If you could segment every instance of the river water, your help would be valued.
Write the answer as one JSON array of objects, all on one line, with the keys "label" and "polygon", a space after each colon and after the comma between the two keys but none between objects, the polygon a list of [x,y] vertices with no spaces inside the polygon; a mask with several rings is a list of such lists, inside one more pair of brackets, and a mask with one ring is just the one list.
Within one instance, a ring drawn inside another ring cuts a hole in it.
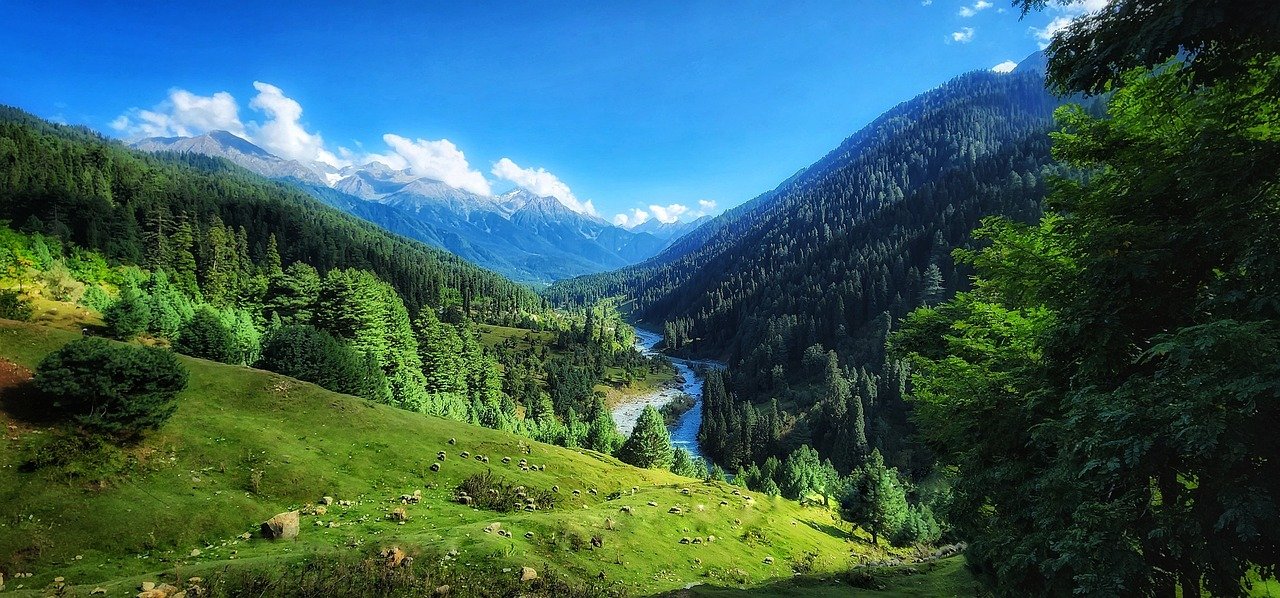
[{"label": "river water", "polygon": [[[679,388],[663,388],[649,394],[636,397],[614,407],[612,414],[619,431],[625,436],[629,436],[645,406],[652,405],[659,409],[682,394],[688,394],[696,400],[694,406],[683,414],[674,425],[668,428],[673,446],[683,448],[691,453],[695,458],[703,458],[697,439],[702,417],[703,378],[696,370],[705,367],[725,367],[717,362],[670,358],[678,372]],[[646,355],[656,355],[655,346],[662,341],[662,335],[636,328],[636,348]]]}]

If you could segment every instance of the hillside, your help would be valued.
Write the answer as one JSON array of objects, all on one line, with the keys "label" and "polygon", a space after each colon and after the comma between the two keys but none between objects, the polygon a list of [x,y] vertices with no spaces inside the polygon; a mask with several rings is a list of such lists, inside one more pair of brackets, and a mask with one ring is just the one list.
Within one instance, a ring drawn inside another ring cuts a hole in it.
[{"label": "hillside", "polygon": [[138,140],[129,146],[147,152],[201,155],[225,159],[254,173],[293,185],[327,204],[409,238],[416,239],[521,282],[543,285],[559,279],[620,268],[652,256],[677,236],[697,226],[693,223],[656,224],[630,231],[594,216],[575,212],[553,197],[541,197],[519,188],[500,195],[484,196],[403,170],[395,170],[378,162],[337,168],[323,163],[307,163],[281,158],[228,131],[213,131],[195,137],[155,137]]},{"label": "hillside", "polygon": [[[185,224],[197,238],[216,224],[237,234],[235,251],[256,264],[266,257],[271,236],[276,238],[283,263],[306,262],[322,273],[341,268],[365,268],[392,285],[413,312],[425,305],[441,307],[447,295],[455,294],[482,319],[509,321],[520,311],[541,312],[545,304],[532,290],[440,250],[400,236],[322,204],[287,184],[265,180],[221,160],[194,154],[153,155],[129,149],[84,128],[51,124],[15,108],[0,108],[0,219],[99,251],[111,261],[148,266],[166,265],[176,248],[170,244]],[[196,243],[193,249],[196,270],[205,271],[215,259],[206,243]]]},{"label": "hillside", "polygon": [[[985,216],[1003,215],[1025,222],[1039,217],[1047,177],[1059,169],[1050,156],[1048,132],[1059,100],[1047,91],[1033,56],[1015,73],[970,72],[893,108],[821,159],[773,189],[711,221],[653,259],[617,272],[560,282],[544,293],[555,302],[571,303],[611,296],[628,297],[637,318],[665,329],[668,348],[686,354],[721,358],[729,363],[725,400],[707,402],[703,441],[710,454],[730,468],[784,456],[803,443],[814,447],[843,471],[853,467],[858,453],[879,447],[893,463],[918,475],[928,469],[928,457],[905,446],[909,421],[900,398],[905,380],[899,367],[885,361],[884,342],[895,321],[922,303],[939,301],[967,287],[967,271],[952,262],[951,250],[971,244],[971,232]],[[778,401],[783,422],[766,433],[746,429],[748,403],[763,413],[772,398]],[[833,370],[849,390],[836,402],[825,389]],[[827,355],[834,350],[837,359],[829,368]]]},{"label": "hillside", "polygon": [[[859,560],[885,558],[863,538],[848,541],[848,527],[826,510],[762,496],[743,496],[723,483],[706,483],[655,470],[638,470],[598,453],[554,447],[500,432],[387,407],[262,371],[184,358],[192,378],[173,419],[138,446],[60,461],[55,423],[42,420],[23,379],[42,357],[78,334],[4,320],[0,325],[0,419],[7,430],[6,449],[0,455],[0,559],[9,590],[50,588],[58,576],[78,595],[100,586],[111,595],[132,595],[143,580],[174,582],[200,576],[216,595],[246,580],[291,579],[290,563],[309,562],[319,571],[373,556],[394,545],[413,557],[420,593],[447,582],[464,594],[524,590],[555,594],[562,588],[642,595],[694,585],[752,587],[791,577],[793,563],[810,563],[812,573],[840,573]],[[531,512],[498,513],[457,503],[453,490],[468,476],[489,471],[502,480],[555,496],[555,506]],[[310,512],[324,495],[339,500],[322,515],[304,515],[297,541],[269,541],[257,536],[259,522],[292,508]],[[380,565],[348,571],[348,589],[383,579]],[[932,576],[898,576],[885,587],[902,591]],[[520,584],[518,571],[526,566],[536,569],[542,581]],[[387,519],[393,508],[404,506],[408,520],[400,524]],[[485,530],[492,522],[513,533],[509,539]],[[404,505],[399,498],[419,491],[422,500]],[[271,594],[302,590],[289,581]],[[522,472],[516,464],[522,458],[539,468]],[[682,537],[704,537],[703,543],[681,544]],[[938,570],[954,578],[954,566]]]}]

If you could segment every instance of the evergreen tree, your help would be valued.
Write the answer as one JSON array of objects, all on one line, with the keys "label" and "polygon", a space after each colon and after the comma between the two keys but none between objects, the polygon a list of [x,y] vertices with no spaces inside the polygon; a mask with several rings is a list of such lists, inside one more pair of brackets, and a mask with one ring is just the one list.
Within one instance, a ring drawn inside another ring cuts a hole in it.
[{"label": "evergreen tree", "polygon": [[235,338],[231,330],[226,324],[222,315],[212,306],[203,306],[194,313],[190,320],[181,327],[178,337],[174,343],[174,350],[192,356],[227,363],[239,363],[241,354]]},{"label": "evergreen tree", "polygon": [[136,287],[128,286],[121,291],[119,299],[104,311],[103,317],[108,333],[115,338],[123,340],[130,340],[145,331],[151,319],[151,309],[147,298]]},{"label": "evergreen tree", "polygon": [[880,537],[897,531],[907,516],[908,504],[896,470],[885,466],[884,461],[878,450],[873,450],[869,457],[850,478],[846,492],[841,499],[841,513],[843,517],[870,532],[873,544],[877,544]]},{"label": "evergreen tree", "polygon": [[646,405],[631,435],[619,449],[618,456],[622,461],[641,468],[669,468],[673,462],[673,451],[663,417],[652,405]]}]

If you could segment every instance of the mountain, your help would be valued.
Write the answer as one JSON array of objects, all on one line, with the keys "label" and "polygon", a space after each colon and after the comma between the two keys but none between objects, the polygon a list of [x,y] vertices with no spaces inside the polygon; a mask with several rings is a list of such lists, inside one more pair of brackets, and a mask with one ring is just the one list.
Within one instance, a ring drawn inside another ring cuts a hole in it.
[{"label": "mountain", "polygon": [[696,229],[712,219],[711,215],[704,215],[692,221],[686,222],[682,221],[664,222],[652,218],[636,226],[629,228],[632,232],[650,234],[657,238],[665,241],[669,244],[684,235]]},{"label": "mountain", "polygon": [[[884,340],[899,318],[924,301],[937,301],[967,286],[967,271],[951,261],[951,250],[971,244],[970,233],[984,216],[998,214],[1029,222],[1040,215],[1046,176],[1054,171],[1048,135],[1059,100],[1045,91],[1042,73],[1031,67],[1009,74],[970,72],[890,110],[816,162],[770,190],[686,234],[653,259],[615,272],[561,281],[543,293],[556,302],[571,303],[620,296],[633,301],[635,316],[665,331],[669,350],[724,359],[730,366],[724,388],[737,400],[707,401],[703,417],[706,448],[722,464],[731,467],[785,454],[801,443],[809,443],[844,469],[851,465],[859,433],[906,469],[921,465],[899,441],[908,425],[901,400],[901,368],[884,360]],[[776,398],[789,424],[769,431],[775,437],[754,447],[739,441],[754,432],[738,425],[757,418],[745,408],[764,409]],[[835,372],[853,389],[858,405],[824,403],[822,389],[830,378],[827,354],[835,351]]]},{"label": "mountain", "polygon": [[[446,292],[488,310],[476,316],[492,322],[509,321],[521,310],[542,311],[544,302],[530,289],[433,247],[389,233],[378,226],[326,206],[291,185],[264,179],[228,162],[195,152],[148,154],[132,150],[83,128],[54,125],[14,108],[0,107],[0,146],[6,154],[0,165],[0,218],[101,252],[111,261],[152,266],[173,260],[174,235],[185,229],[199,240],[213,231],[233,231],[229,249],[195,242],[190,269],[204,270],[232,260],[218,251],[234,253],[236,262],[262,261],[274,236],[284,263],[306,262],[322,272],[354,267],[370,271],[395,288],[413,312],[425,305],[439,306]],[[212,134],[184,142],[194,147],[215,147],[230,154],[253,158],[256,165],[287,165],[235,136]]]},{"label": "mountain", "polygon": [[430,244],[521,282],[543,285],[559,279],[620,268],[647,259],[661,250],[688,225],[675,222],[668,228],[634,231],[615,226],[597,217],[575,212],[553,197],[541,197],[519,188],[495,197],[482,196],[430,178],[416,176],[405,170],[396,170],[378,162],[338,169],[323,163],[304,163],[279,157],[227,131],[216,131],[195,137],[146,138],[131,145],[144,151],[187,153],[224,158],[259,175],[290,182],[323,202],[395,232]]}]

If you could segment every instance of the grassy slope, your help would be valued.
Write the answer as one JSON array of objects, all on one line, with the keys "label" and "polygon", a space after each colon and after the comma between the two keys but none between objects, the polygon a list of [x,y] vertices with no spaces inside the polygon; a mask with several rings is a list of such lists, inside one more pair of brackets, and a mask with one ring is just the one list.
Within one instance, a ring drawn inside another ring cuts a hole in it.
[{"label": "grassy slope", "polygon": [[[318,553],[350,553],[349,544],[400,545],[412,550],[459,550],[461,559],[494,560],[552,570],[570,578],[587,579],[604,572],[609,581],[635,595],[672,590],[693,583],[737,587],[760,586],[791,575],[788,563],[806,552],[818,552],[818,572],[845,569],[856,554],[875,552],[864,540],[846,541],[848,528],[821,509],[760,497],[750,504],[723,485],[710,485],[660,471],[634,469],[607,456],[535,443],[504,433],[376,405],[267,372],[184,358],[192,378],[173,419],[131,453],[134,464],[102,488],[44,470],[23,473],[24,446],[48,431],[0,410],[0,425],[14,424],[0,454],[0,563],[11,591],[20,583],[39,589],[61,575],[73,584],[101,585],[117,594],[163,571],[192,575],[239,563],[268,563]],[[504,515],[451,503],[452,489],[467,475],[487,469],[533,488],[560,486],[561,503],[554,510]],[[48,328],[0,320],[0,357],[29,368],[76,334]],[[325,517],[305,516],[298,541],[237,540],[271,515],[316,501],[322,494],[356,502],[351,508],[332,507]],[[384,519],[400,495],[423,489],[423,503],[407,507],[411,521],[399,526]],[[552,537],[603,535],[603,548],[572,550],[551,542]],[[499,462],[505,456],[546,465],[546,471],[525,473]],[[482,532],[484,526],[497,520],[516,534],[511,540]],[[762,529],[772,545],[746,544],[742,539],[746,529]],[[680,545],[681,536],[718,536],[714,544]],[[428,470],[439,449],[450,453],[440,474]],[[489,455],[490,465],[458,458],[460,451]],[[258,493],[249,492],[254,469],[262,471]],[[607,501],[604,496],[615,490],[627,491],[623,499]],[[34,578],[14,580],[12,572],[35,572]],[[340,522],[336,528],[314,526],[316,520]],[[684,516],[666,513],[674,504],[684,507]],[[604,530],[605,518],[617,520],[617,530]],[[618,512],[623,504],[636,508],[632,516]],[[14,405],[11,390],[0,404]]]}]

